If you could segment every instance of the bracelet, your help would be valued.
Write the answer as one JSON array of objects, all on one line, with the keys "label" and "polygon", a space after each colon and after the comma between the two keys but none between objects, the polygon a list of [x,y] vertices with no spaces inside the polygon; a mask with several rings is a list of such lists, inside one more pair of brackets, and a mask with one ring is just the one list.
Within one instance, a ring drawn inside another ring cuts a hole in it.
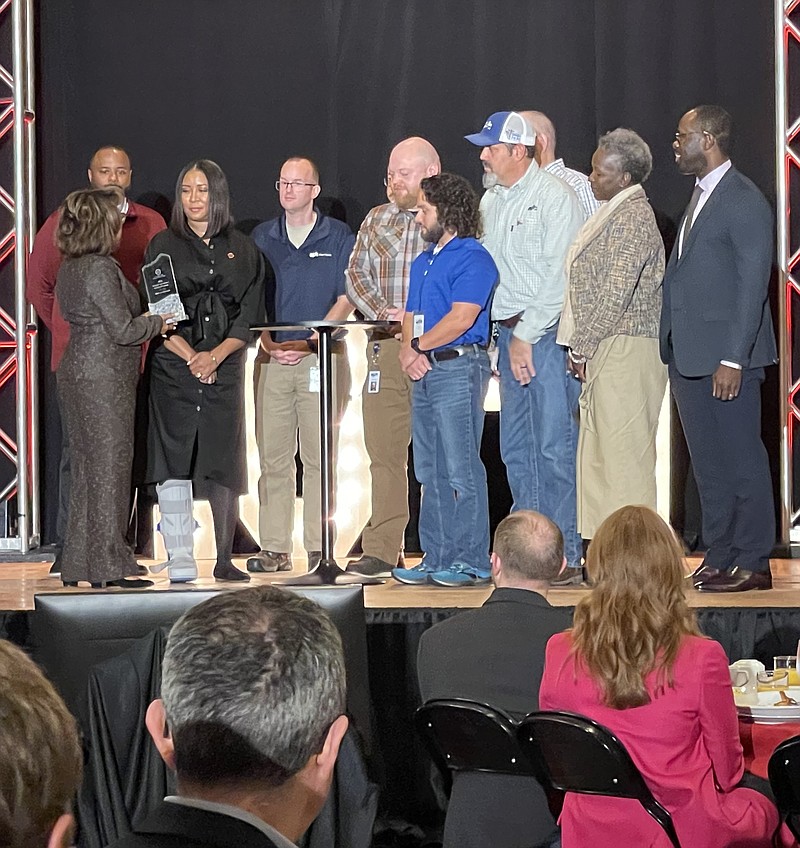
[{"label": "bracelet", "polygon": [[585,364],[587,360],[585,356],[582,356],[574,353],[573,349],[569,349],[568,354],[571,361],[575,364]]},{"label": "bracelet", "polygon": [[215,365],[217,365],[217,361],[216,357],[212,354],[210,354],[210,357]]}]

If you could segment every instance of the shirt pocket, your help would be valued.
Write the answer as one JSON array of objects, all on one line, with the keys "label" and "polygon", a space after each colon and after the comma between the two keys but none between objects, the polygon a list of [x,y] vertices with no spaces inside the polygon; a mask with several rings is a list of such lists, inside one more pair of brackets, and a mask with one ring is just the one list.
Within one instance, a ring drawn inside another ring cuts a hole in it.
[{"label": "shirt pocket", "polygon": [[374,248],[378,256],[382,259],[394,259],[398,254],[401,247],[402,233],[402,229],[394,229],[387,232],[382,232],[375,237],[374,242]]},{"label": "shirt pocket", "polygon": [[512,220],[512,224],[510,228],[508,241],[510,254],[518,259],[530,261],[534,257],[539,257],[543,254],[544,232],[540,213],[535,207],[529,206],[524,209],[521,214]]}]

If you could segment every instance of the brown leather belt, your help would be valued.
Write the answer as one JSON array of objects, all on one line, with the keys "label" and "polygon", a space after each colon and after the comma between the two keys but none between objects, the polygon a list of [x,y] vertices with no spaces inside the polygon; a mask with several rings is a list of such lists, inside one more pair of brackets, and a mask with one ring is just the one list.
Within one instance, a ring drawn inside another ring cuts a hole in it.
[{"label": "brown leather belt", "polygon": [[514,315],[504,319],[498,320],[496,323],[505,328],[510,329],[514,329],[520,321],[524,313],[522,311]]}]

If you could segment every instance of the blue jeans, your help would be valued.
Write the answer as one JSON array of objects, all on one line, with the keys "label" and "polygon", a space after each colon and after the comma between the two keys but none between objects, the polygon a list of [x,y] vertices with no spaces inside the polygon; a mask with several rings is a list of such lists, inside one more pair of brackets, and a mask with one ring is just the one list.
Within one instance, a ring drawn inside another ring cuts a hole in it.
[{"label": "blue jeans", "polygon": [[412,426],[415,474],[423,489],[419,519],[419,537],[427,562],[438,569],[445,570],[457,562],[484,569],[489,568],[489,524],[486,473],[480,455],[484,418],[483,404],[490,376],[488,356],[484,350],[477,350],[445,362],[432,362],[432,370],[412,385]]},{"label": "blue jeans", "polygon": [[549,330],[533,347],[533,358],[536,374],[528,385],[522,386],[515,379],[510,369],[508,351],[512,333],[510,329],[500,327],[498,339],[501,405],[500,426],[500,446],[514,502],[512,510],[529,509],[543,513],[558,525],[564,537],[565,555],[569,566],[580,567],[582,551],[581,540],[577,532],[576,455],[578,427],[577,412],[581,384],[566,372],[566,349],[556,343],[556,329]]}]

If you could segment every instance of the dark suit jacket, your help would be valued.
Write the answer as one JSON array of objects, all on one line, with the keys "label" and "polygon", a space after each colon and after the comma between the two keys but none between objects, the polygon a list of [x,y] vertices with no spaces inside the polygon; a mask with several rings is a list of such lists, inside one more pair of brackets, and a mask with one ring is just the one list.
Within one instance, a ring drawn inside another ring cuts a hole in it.
[{"label": "dark suit jacket", "polygon": [[[463,612],[432,627],[421,638],[418,657],[419,684],[423,700],[460,697],[487,703],[519,717],[538,708],[538,692],[543,670],[546,643],[552,635],[569,627],[571,619],[566,611],[554,608],[538,593],[522,589],[500,588],[493,593],[481,608]],[[508,848],[539,844],[554,833],[555,826],[542,788],[534,778],[461,772],[455,774],[445,828],[445,846]]]},{"label": "dark suit jacket", "polygon": [[773,252],[773,214],[764,196],[749,179],[732,167],[725,174],[698,215],[686,239],[680,259],[676,241],[665,272],[660,338],[661,358],[667,364],[672,358],[679,373],[688,378],[712,375],[722,359],[734,362],[745,368],[761,367],[777,362],[777,351],[767,296]]},{"label": "dark suit jacket", "polygon": [[111,844],[110,848],[276,848],[275,843],[259,830],[246,822],[221,814],[163,801],[157,809],[138,826],[134,832]]}]

